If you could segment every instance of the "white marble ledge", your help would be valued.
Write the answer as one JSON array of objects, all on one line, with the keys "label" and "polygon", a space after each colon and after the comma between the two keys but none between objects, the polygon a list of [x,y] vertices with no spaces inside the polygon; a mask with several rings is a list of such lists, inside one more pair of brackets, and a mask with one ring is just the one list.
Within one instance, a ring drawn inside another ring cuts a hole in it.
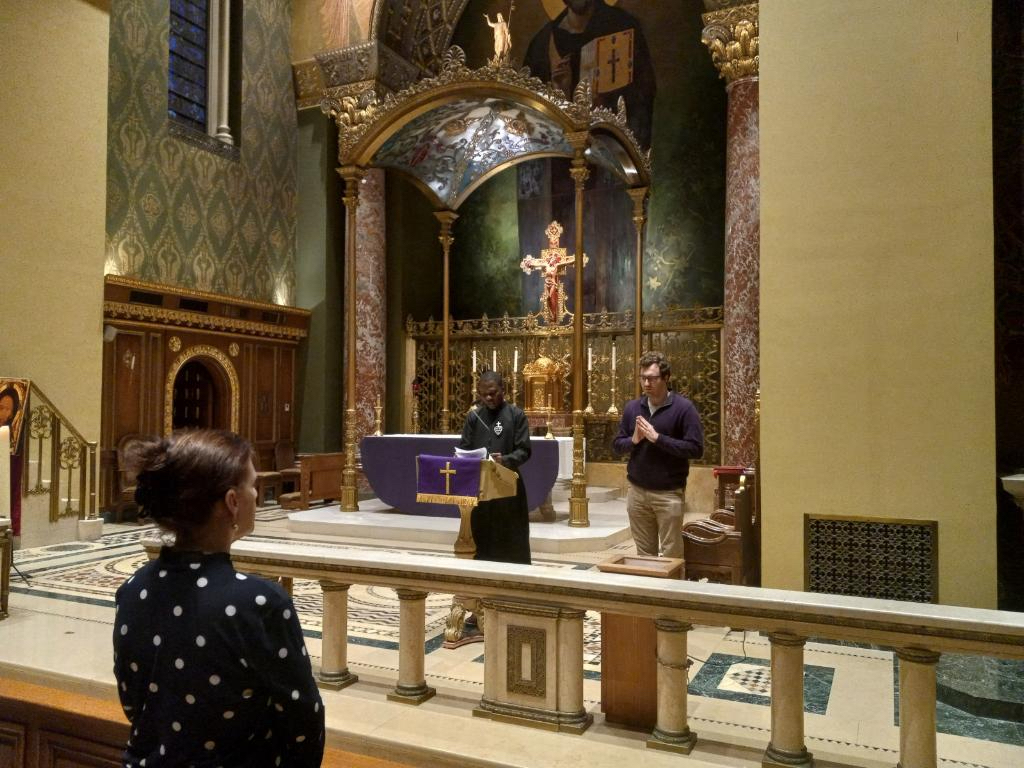
[{"label": "white marble ledge", "polygon": [[885,633],[892,636],[886,642],[941,650],[1024,658],[1024,613],[664,579],[599,572],[595,570],[561,570],[516,564],[436,557],[412,553],[389,553],[385,560],[380,553],[335,544],[241,540],[233,545],[232,556],[243,570],[247,563],[294,570],[298,576],[353,583],[399,584],[431,591],[450,591],[452,583],[464,585],[468,592],[518,599],[535,600],[597,610],[613,609],[627,614],[676,616],[716,614],[731,625],[775,631],[800,625],[801,634],[853,639]]}]

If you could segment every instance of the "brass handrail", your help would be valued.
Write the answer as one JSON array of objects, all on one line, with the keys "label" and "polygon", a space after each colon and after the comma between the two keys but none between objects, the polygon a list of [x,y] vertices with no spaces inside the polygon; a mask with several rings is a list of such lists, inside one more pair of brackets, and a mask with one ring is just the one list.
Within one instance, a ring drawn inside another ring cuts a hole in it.
[{"label": "brass handrail", "polygon": [[[35,484],[30,486],[29,461],[23,463],[23,493],[30,495],[49,494],[49,521],[54,524],[62,517],[76,516],[80,519],[95,519],[97,515],[97,442],[86,440],[82,434],[35,383],[31,381],[28,400],[31,406],[25,420],[28,436],[25,442],[26,458],[32,451],[31,441],[36,441],[37,461]],[[49,441],[49,485],[43,483],[43,444]],[[78,509],[73,508],[71,502],[71,490],[76,469],[78,473]],[[67,498],[64,509],[61,505],[61,473],[66,473]],[[67,434],[62,440],[62,432]]]}]

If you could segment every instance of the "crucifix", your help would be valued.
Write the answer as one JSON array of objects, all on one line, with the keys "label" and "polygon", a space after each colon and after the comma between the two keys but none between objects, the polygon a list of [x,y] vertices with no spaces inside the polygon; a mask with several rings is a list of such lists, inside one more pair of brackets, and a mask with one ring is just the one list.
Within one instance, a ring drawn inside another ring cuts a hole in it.
[{"label": "crucifix", "polygon": [[[520,266],[526,274],[530,274],[535,270],[543,272],[544,280],[541,295],[541,303],[546,321],[550,324],[559,323],[567,311],[565,305],[566,294],[561,281],[567,267],[575,263],[575,255],[568,255],[566,248],[558,246],[564,229],[557,221],[552,221],[545,230],[549,246],[540,251],[540,257],[533,257],[529,254],[522,259]],[[584,253],[583,260],[584,267],[588,262],[588,258]]]},{"label": "crucifix", "polygon": [[451,461],[446,461],[445,469],[439,471],[439,473],[445,475],[445,495],[450,495],[450,488],[451,476],[457,473],[457,470],[451,469]]}]

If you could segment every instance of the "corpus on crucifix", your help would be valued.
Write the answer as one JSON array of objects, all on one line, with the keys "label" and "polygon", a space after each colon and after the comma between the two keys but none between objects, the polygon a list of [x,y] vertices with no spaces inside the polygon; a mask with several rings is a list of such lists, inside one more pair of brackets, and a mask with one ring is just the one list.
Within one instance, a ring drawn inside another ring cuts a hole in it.
[{"label": "corpus on crucifix", "polygon": [[[550,324],[559,323],[567,311],[565,305],[566,295],[562,281],[566,268],[575,263],[575,255],[569,255],[566,248],[558,246],[564,228],[556,221],[552,221],[545,230],[548,240],[548,247],[541,250],[539,258],[528,255],[522,259],[520,266],[527,275],[536,270],[543,272],[544,280],[541,295],[541,304],[546,321]],[[583,266],[587,264],[588,258],[584,253]]]}]

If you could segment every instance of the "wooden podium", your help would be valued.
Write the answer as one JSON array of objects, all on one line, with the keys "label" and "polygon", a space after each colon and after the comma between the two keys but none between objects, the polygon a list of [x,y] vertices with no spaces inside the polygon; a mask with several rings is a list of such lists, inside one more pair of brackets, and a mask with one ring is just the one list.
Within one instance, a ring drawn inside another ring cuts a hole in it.
[{"label": "wooden podium", "polygon": [[[470,521],[473,509],[481,502],[515,495],[517,490],[518,473],[488,459],[418,455],[417,460],[417,501],[422,503],[453,504],[458,506],[460,513],[460,529],[453,549],[457,557],[472,558],[476,551]],[[444,647],[451,649],[469,642],[482,642],[484,628],[481,622],[476,632],[467,636],[465,625],[467,611],[477,611],[478,599],[456,594],[446,623]]]},{"label": "wooden podium", "polygon": [[[657,724],[657,632],[653,619],[615,614],[601,613],[601,700],[606,722],[650,730]],[[597,565],[599,571],[664,578],[682,578],[684,561],[680,559],[632,555],[625,555]]]},{"label": "wooden podium", "polygon": [[417,459],[417,501],[425,503],[450,504],[458,506],[460,513],[460,528],[454,547],[455,556],[472,559],[476,550],[470,524],[471,511],[481,502],[516,495],[518,473],[488,459],[478,459],[421,455]]}]

